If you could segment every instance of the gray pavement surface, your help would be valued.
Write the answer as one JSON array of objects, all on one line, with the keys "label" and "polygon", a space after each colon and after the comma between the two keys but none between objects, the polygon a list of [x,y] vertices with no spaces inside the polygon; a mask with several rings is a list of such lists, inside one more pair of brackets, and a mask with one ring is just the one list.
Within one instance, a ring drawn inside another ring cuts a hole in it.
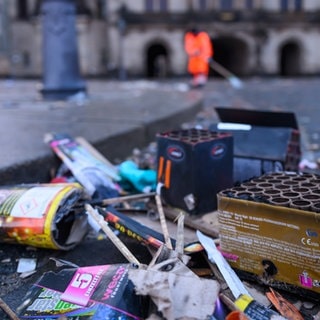
[{"label": "gray pavement surface", "polygon": [[[43,101],[39,93],[40,83],[33,80],[16,80],[12,81],[0,80],[0,143],[1,147],[0,170],[1,184],[10,184],[36,182],[47,182],[50,168],[58,163],[53,153],[43,141],[44,135],[48,132],[68,133],[73,136],[83,136],[112,162],[120,161],[130,155],[134,148],[142,148],[154,140],[157,132],[195,125],[205,127],[218,120],[214,107],[231,107],[264,110],[292,111],[296,114],[302,137],[303,158],[313,162],[317,161],[319,157],[320,131],[319,122],[320,78],[305,79],[251,79],[243,79],[243,87],[239,89],[234,88],[224,79],[211,79],[205,88],[190,91],[187,86],[187,79],[174,79],[164,82],[138,80],[124,82],[92,80],[87,81],[88,97],[78,95],[67,101]],[[7,270],[3,269],[0,275],[1,288],[0,296],[14,311],[21,302],[27,290],[45,271],[58,269],[49,258],[55,257],[67,260],[82,266],[92,264],[126,263],[125,259],[107,239],[99,240],[91,239],[80,244],[73,250],[66,252],[39,249],[35,250],[18,245],[0,244],[0,260],[16,262],[19,257],[37,257],[38,263],[37,272],[24,280],[16,273],[15,264],[9,262]],[[151,257],[146,248],[127,239],[123,240],[142,262],[148,262]],[[0,319],[7,318],[0,310]]]},{"label": "gray pavement surface", "polygon": [[176,128],[181,122],[192,119],[201,108],[202,97],[200,92],[187,92],[187,87],[184,83],[168,84],[158,84],[144,81],[122,82],[87,81],[87,96],[79,95],[73,96],[67,101],[44,101],[39,94],[40,83],[36,81],[15,81],[0,81],[0,143],[2,150],[2,156],[0,160],[0,173],[2,184],[22,182],[42,182],[48,179],[48,170],[54,163],[51,150],[44,141],[44,135],[49,132],[66,133],[74,137],[81,136],[88,140],[92,144],[111,161],[117,158],[123,158],[131,152],[133,148],[145,146],[154,139],[157,132],[164,130]]}]

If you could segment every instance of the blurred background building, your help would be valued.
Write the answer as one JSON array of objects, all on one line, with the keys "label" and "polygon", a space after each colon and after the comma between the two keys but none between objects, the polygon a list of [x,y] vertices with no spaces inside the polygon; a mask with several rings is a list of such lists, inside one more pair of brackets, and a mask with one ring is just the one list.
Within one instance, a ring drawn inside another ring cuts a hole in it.
[{"label": "blurred background building", "polygon": [[[160,78],[185,76],[187,59],[183,46],[184,33],[192,23],[209,32],[214,46],[216,60],[237,75],[244,77],[253,75],[302,76],[318,75],[320,71],[320,0],[314,0],[125,0],[75,0],[77,11],[76,27],[78,36],[79,61],[82,75],[86,77],[131,77]],[[42,51],[41,0],[0,0],[0,77],[39,77],[42,73]]]}]

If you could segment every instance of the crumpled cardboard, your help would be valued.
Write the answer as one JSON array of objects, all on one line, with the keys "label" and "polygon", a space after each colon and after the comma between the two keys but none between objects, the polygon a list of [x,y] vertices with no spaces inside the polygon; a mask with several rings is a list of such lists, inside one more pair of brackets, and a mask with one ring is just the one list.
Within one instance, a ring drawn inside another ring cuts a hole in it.
[{"label": "crumpled cardboard", "polygon": [[208,318],[214,313],[215,303],[218,297],[220,286],[216,280],[200,278],[194,273],[178,259],[173,258],[155,265],[151,268],[145,269],[131,269],[129,272],[129,277],[134,284],[136,293],[140,295],[150,296],[151,300],[155,303],[159,312],[161,312],[165,319],[174,319],[189,318],[202,320]]}]

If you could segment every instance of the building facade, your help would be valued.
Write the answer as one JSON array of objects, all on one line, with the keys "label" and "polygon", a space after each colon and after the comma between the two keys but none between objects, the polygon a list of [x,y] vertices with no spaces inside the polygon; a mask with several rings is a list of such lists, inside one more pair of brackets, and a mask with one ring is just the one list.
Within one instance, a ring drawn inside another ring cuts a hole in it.
[{"label": "building facade", "polygon": [[[184,33],[190,25],[196,25],[209,33],[214,47],[214,59],[239,76],[266,75],[296,76],[317,75],[320,71],[320,60],[317,55],[320,50],[320,1],[314,0],[159,0],[76,0],[78,45],[81,73],[87,77],[136,77],[159,78],[185,76],[187,59],[183,46]],[[42,53],[41,0],[0,0],[0,76],[39,77],[42,73]]]}]

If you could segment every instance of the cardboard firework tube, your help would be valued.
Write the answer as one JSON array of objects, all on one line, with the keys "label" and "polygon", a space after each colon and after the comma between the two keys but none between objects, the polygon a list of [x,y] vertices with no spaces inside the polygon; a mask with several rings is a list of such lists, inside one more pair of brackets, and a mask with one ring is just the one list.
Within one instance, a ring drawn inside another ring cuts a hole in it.
[{"label": "cardboard firework tube", "polygon": [[296,199],[298,200],[293,200],[291,201],[289,206],[292,208],[298,209],[301,210],[309,211],[311,207],[311,202],[306,200],[300,199]]},{"label": "cardboard firework tube", "polygon": [[316,190],[311,190],[311,193],[315,195],[318,195],[320,198],[320,189],[314,189]]},{"label": "cardboard firework tube", "polygon": [[291,191],[291,187],[290,185],[286,185],[281,183],[278,183],[274,185],[274,189],[275,188],[281,192],[286,192]]},{"label": "cardboard firework tube", "polygon": [[285,192],[281,195],[283,195],[283,197],[290,199],[298,199],[300,195],[298,192],[292,191],[288,191],[290,192]]},{"label": "cardboard firework tube", "polygon": [[320,195],[318,195],[313,193],[309,193],[311,194],[307,194],[303,196],[304,201],[305,200],[313,202],[311,203],[315,202],[319,202],[320,200]]},{"label": "cardboard firework tube", "polygon": [[278,196],[279,197],[274,197],[270,198],[269,202],[271,202],[269,203],[273,205],[280,206],[289,207],[290,203],[290,200],[289,199],[284,197]]},{"label": "cardboard firework tube", "polygon": [[316,202],[312,204],[311,207],[311,211],[313,212],[320,213],[320,202]]},{"label": "cardboard firework tube", "polygon": [[125,257],[129,262],[139,266],[141,264],[140,263],[125,245],[113,232],[112,230],[104,219],[103,216],[98,213],[90,204],[86,204],[85,207],[87,211],[92,217],[99,225],[104,232],[113,243]]},{"label": "cardboard firework tube", "polygon": [[273,189],[266,189],[268,190],[264,190],[263,194],[271,197],[279,196],[280,194],[279,190]]},{"label": "cardboard firework tube", "polygon": [[68,250],[76,246],[86,233],[87,219],[85,213],[81,214],[79,207],[74,208],[74,206],[82,196],[82,188],[77,184],[67,183],[65,184],[26,184],[11,186],[2,186],[0,189],[0,242],[4,242],[21,244],[44,248]]},{"label": "cardboard firework tube", "polygon": [[300,187],[307,188],[310,190],[316,190],[318,189],[318,185],[316,183],[310,182],[304,182],[300,184]]},{"label": "cardboard firework tube", "polygon": [[272,189],[274,187],[273,184],[266,181],[264,182],[262,182],[257,184],[257,187],[262,188],[265,190],[270,189]]}]

